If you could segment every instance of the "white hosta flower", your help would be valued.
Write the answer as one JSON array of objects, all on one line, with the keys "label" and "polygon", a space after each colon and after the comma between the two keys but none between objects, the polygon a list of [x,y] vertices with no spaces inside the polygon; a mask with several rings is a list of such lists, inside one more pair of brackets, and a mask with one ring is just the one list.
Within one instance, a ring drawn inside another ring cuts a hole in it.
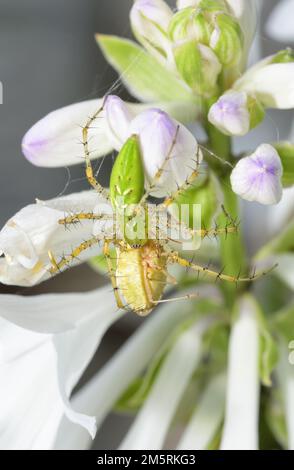
[{"label": "white hosta flower", "polygon": [[168,26],[172,16],[172,11],[164,0],[136,0],[131,10],[130,15],[131,26],[135,36],[142,45],[159,60],[163,61],[171,59],[171,46],[167,34]]},{"label": "white hosta flower", "polygon": [[0,411],[0,449],[48,449],[52,448],[60,422],[63,416],[86,429],[93,439],[96,432],[96,417],[76,412],[69,401],[71,393],[94,354],[105,332],[123,313],[118,311],[111,290],[108,286],[89,293],[61,294],[52,294],[29,297],[6,295],[0,296],[0,367],[1,381],[0,396],[1,400]]},{"label": "white hosta flower", "polygon": [[202,395],[194,413],[183,434],[177,447],[180,450],[204,450],[208,448],[221,424],[223,418],[225,399],[226,376],[224,373],[214,376],[205,389]]},{"label": "white hosta flower", "polygon": [[244,91],[256,97],[265,107],[281,109],[290,109],[294,107],[294,62],[291,52],[286,50],[262,60],[250,69],[239,79],[234,83],[233,88],[238,91]]},{"label": "white hosta flower", "polygon": [[281,42],[294,41],[294,31],[293,27],[294,7],[294,0],[279,0],[272,10],[267,23],[266,28],[267,33],[273,38]]},{"label": "white hosta flower", "polygon": [[[49,269],[50,265],[48,250],[52,251],[57,258],[69,253],[72,246],[76,246],[93,236],[93,223],[85,222],[79,225],[73,230],[65,230],[65,226],[58,223],[59,220],[70,214],[80,212],[93,212],[98,205],[105,208],[106,202],[93,191],[85,191],[80,193],[73,194],[48,201],[39,201],[23,208],[7,222],[0,232],[0,253],[5,255],[0,260],[0,282],[7,284],[30,286],[42,281],[50,277]],[[86,255],[81,254],[80,260],[73,260],[74,263],[81,262],[87,257],[93,256],[101,251],[98,244],[94,247],[89,249]]]},{"label": "white hosta flower", "polygon": [[[78,103],[64,107],[50,113],[35,124],[28,130],[23,139],[22,144],[22,149],[23,153],[28,160],[35,165],[43,167],[59,167],[83,163],[85,159],[82,149],[82,131],[81,126],[85,125],[90,116],[94,114],[102,107],[105,101],[104,99],[96,99]],[[167,103],[163,102],[145,105],[126,103],[127,113],[135,116],[142,111],[150,108],[157,107],[165,111],[173,117],[184,122],[189,122],[195,120],[199,111],[194,103],[183,102],[171,101]],[[107,154],[111,153],[115,146],[108,128],[108,124],[105,118],[105,114],[101,113],[95,124],[89,129],[90,157],[92,159],[98,158]],[[115,120],[115,126],[121,127],[120,117],[121,117],[119,110]]]},{"label": "white hosta flower", "polygon": [[211,123],[225,134],[228,135],[242,136],[247,134],[250,130],[258,125],[264,119],[264,110],[260,103],[253,97],[249,96],[243,91],[230,90],[221,96],[215,104],[213,104],[209,111],[208,118]]},{"label": "white hosta flower", "polygon": [[250,115],[247,106],[247,94],[244,92],[238,92],[232,90],[221,96],[221,97],[210,109],[208,116],[209,121],[216,127],[221,130],[224,134],[240,136],[247,134],[250,129]]},{"label": "white hosta flower", "polygon": [[259,362],[259,341],[258,322],[256,308],[251,298],[244,297],[241,301],[239,308],[238,317],[233,327],[230,338],[229,353],[229,361],[226,406],[225,421],[221,445],[221,449],[226,450],[256,450],[258,446],[259,380],[258,364]]},{"label": "white hosta flower", "polygon": [[180,336],[167,356],[162,366],[155,382],[143,406],[139,412],[131,428],[120,445],[120,449],[126,449],[133,450],[138,449],[143,450],[162,449],[168,430],[177,407],[184,392],[201,357],[201,340],[203,334],[216,318],[208,317],[201,320]]},{"label": "white hosta flower", "polygon": [[[74,408],[96,417],[96,421],[98,428],[116,402],[130,384],[144,369],[160,349],[165,340],[180,323],[186,321],[190,314],[189,300],[181,306],[180,312],[177,305],[167,304],[159,308],[157,314],[149,317],[133,335],[117,352],[95,377],[73,397],[73,404]],[[58,431],[54,448],[60,449],[87,449],[91,443],[91,439],[88,433],[81,427],[74,424],[64,417]],[[217,295],[217,291],[213,288],[201,293],[211,297]]]},{"label": "white hosta flower", "polygon": [[[151,183],[159,169],[164,165],[164,171],[157,185],[169,191],[174,189],[179,185],[183,184],[186,178],[191,172],[191,168],[195,167],[195,162],[198,153],[198,163],[203,159],[196,140],[190,132],[183,125],[169,117],[167,113],[159,109],[155,108],[144,111],[134,118],[127,112],[125,103],[116,96],[109,96],[106,100],[105,109],[106,117],[109,127],[109,131],[112,135],[112,142],[117,144],[116,150],[120,150],[126,140],[126,136],[137,134],[139,138],[143,162],[148,183]],[[152,195],[162,196],[165,192],[158,188]],[[120,113],[120,119],[117,120],[118,113]]]},{"label": "white hosta flower", "polygon": [[236,165],[231,174],[231,182],[233,191],[244,199],[251,201],[255,201],[265,205],[276,204],[281,200],[282,194],[282,189],[281,178],[283,169],[280,158],[276,150],[270,144],[263,144],[250,156],[242,158]]},{"label": "white hosta flower", "polygon": [[[278,369],[278,374],[279,384],[281,387],[283,396],[283,400],[285,409],[285,415],[288,439],[288,450],[294,450],[294,386],[294,366],[289,356],[289,352],[286,345],[281,343],[280,346],[280,357],[281,357]],[[291,342],[289,346],[291,347]]]}]

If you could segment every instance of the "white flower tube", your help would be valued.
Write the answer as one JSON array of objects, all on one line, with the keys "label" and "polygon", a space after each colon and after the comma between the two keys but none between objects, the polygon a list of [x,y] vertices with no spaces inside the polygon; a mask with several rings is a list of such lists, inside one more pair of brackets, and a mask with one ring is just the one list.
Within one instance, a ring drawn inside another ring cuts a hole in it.
[{"label": "white flower tube", "polygon": [[294,450],[294,381],[294,363],[292,360],[293,353],[292,351],[292,340],[288,345],[280,341],[280,361],[277,370],[278,381],[281,388],[284,408],[287,432],[288,442],[288,450]]},{"label": "white flower tube", "polygon": [[220,374],[211,379],[211,380],[205,389],[193,415],[184,432],[176,449],[183,450],[206,450],[214,437],[221,423],[223,417],[225,400],[226,377],[225,374]]},{"label": "white flower tube", "polygon": [[280,158],[276,150],[270,144],[263,144],[250,156],[242,158],[236,165],[231,174],[231,182],[233,191],[244,199],[250,201],[255,201],[265,205],[276,204],[281,200],[282,194],[282,188],[281,179],[283,170]]},{"label": "white flower tube", "polygon": [[[71,247],[77,246],[86,239],[92,238],[93,222],[80,224],[73,231],[66,230],[65,226],[58,223],[65,215],[80,212],[92,212],[100,204],[106,205],[105,201],[94,191],[86,191],[62,197],[47,201],[39,201],[22,209],[9,220],[0,232],[0,253],[6,255],[0,259],[0,283],[25,286],[31,286],[50,277],[49,269],[50,265],[48,254],[49,249],[58,258],[71,251]],[[74,265],[100,252],[100,248],[98,244],[82,254],[79,260],[75,260]]]},{"label": "white flower tube", "polygon": [[258,424],[259,402],[259,374],[258,370],[259,356],[259,341],[258,322],[255,303],[251,297],[247,296],[240,301],[238,312],[238,317],[233,327],[230,338],[228,375],[225,420],[221,444],[221,449],[226,450],[254,450],[258,448]]},{"label": "white flower tube", "polygon": [[294,61],[282,62],[275,62],[275,56],[272,56],[263,60],[250,69],[238,80],[234,83],[234,89],[238,91],[244,91],[256,97],[265,107],[283,109],[290,109],[294,107]]},{"label": "white flower tube", "polygon": [[89,293],[69,294],[52,294],[29,297],[6,295],[0,296],[0,373],[1,377],[0,398],[0,449],[48,449],[52,447],[61,418],[65,414],[69,419],[85,428],[94,438],[96,430],[96,421],[94,417],[74,411],[69,401],[70,394],[87,366],[108,327],[123,314],[117,310],[112,292],[108,286]]},{"label": "white flower tube", "polygon": [[211,318],[207,318],[181,335],[169,353],[162,366],[155,382],[144,405],[139,412],[132,426],[120,446],[120,449],[124,449],[133,450],[138,449],[142,450],[162,449],[172,419],[182,396],[201,357],[201,344],[202,334],[210,324]]}]

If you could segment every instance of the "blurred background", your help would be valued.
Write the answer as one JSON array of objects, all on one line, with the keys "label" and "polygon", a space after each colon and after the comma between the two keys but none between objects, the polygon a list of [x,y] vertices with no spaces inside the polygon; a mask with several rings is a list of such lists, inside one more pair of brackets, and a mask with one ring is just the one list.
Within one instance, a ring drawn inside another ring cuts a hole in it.
[{"label": "blurred background", "polygon": [[[80,101],[103,96],[117,76],[106,63],[94,40],[94,32],[131,36],[128,15],[132,0],[25,0],[0,0],[0,79],[3,85],[3,103],[0,107],[0,131],[1,153],[0,186],[0,223],[1,227],[14,213],[37,198],[48,199],[58,196],[66,188],[66,192],[76,192],[89,187],[84,177],[83,164],[69,168],[45,169],[34,167],[21,154],[21,141],[24,134],[35,122],[52,110]],[[73,269],[54,279],[32,289],[23,289],[0,286],[1,292],[16,292],[27,295],[50,291],[57,292],[90,290],[105,281],[85,265]],[[239,150],[251,149],[259,143],[277,139],[277,127],[280,132],[280,139],[288,138],[293,116],[292,112],[271,111],[262,126],[240,142],[235,142]],[[94,358],[88,372],[89,375],[112,354],[141,321],[128,314],[128,319],[118,322],[105,339],[98,357]],[[260,1],[261,23],[252,59],[272,53],[288,45],[273,41],[267,37],[264,27],[271,10],[278,0]],[[115,448],[129,423],[129,418],[117,418],[113,416],[107,419],[95,444],[96,448],[104,449]],[[110,158],[104,163],[100,176],[101,182],[106,185],[112,163]],[[265,208],[255,207],[255,217],[261,227]],[[174,1],[168,1],[170,5],[174,6]]]}]

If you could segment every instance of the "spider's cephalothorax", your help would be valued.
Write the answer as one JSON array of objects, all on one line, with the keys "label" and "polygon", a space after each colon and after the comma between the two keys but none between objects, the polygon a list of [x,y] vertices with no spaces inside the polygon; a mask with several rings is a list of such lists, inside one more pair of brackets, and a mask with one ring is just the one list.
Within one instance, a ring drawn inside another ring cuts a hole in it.
[{"label": "spider's cephalothorax", "polygon": [[[213,279],[236,283],[241,282],[249,282],[265,274],[264,272],[243,278],[225,274],[194,263],[184,258],[169,246],[171,239],[167,232],[161,232],[161,225],[156,222],[150,233],[150,218],[147,201],[149,196],[157,187],[173,155],[173,149],[177,140],[178,128],[175,133],[171,147],[164,160],[146,189],[139,134],[130,136],[121,149],[113,166],[109,191],[101,186],[95,178],[90,158],[88,132],[93,123],[100,115],[102,108],[91,117],[83,128],[83,143],[86,166],[86,175],[90,184],[104,200],[109,206],[112,216],[104,213],[85,213],[71,214],[60,220],[60,224],[66,226],[87,220],[108,222],[107,229],[103,230],[84,241],[68,255],[57,262],[53,254],[49,252],[52,274],[62,270],[78,257],[85,250],[101,242],[103,243],[103,250],[108,266],[108,270],[118,307],[129,309],[142,316],[147,315],[160,302],[195,297],[195,294],[173,299],[161,300],[167,283],[178,284],[168,271],[168,266],[175,263],[181,266],[206,275]],[[185,191],[190,187],[199,173],[199,162],[198,155],[191,155],[191,162],[194,166],[182,185],[157,206],[152,206],[155,214],[166,213],[169,228],[183,225],[168,212],[169,206]],[[196,235],[202,238],[209,236],[226,235],[237,231],[236,223],[226,214],[228,222],[225,227],[193,230],[185,226],[192,238]],[[112,244],[115,248],[115,257],[110,250]],[[117,237],[117,227],[122,236]],[[112,230],[108,229],[111,218]]]}]

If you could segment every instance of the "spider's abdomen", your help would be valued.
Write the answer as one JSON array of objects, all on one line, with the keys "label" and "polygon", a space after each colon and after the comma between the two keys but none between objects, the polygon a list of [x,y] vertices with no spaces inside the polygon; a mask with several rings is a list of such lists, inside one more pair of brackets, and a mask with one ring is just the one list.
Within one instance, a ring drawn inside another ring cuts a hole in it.
[{"label": "spider's abdomen", "polygon": [[161,299],[166,283],[166,258],[161,247],[154,242],[150,241],[142,247],[135,248],[131,247],[122,248],[118,248],[117,253],[117,260],[116,277],[117,285],[126,302],[127,306],[140,316],[145,316],[149,314],[151,310],[155,307],[157,302]]}]

